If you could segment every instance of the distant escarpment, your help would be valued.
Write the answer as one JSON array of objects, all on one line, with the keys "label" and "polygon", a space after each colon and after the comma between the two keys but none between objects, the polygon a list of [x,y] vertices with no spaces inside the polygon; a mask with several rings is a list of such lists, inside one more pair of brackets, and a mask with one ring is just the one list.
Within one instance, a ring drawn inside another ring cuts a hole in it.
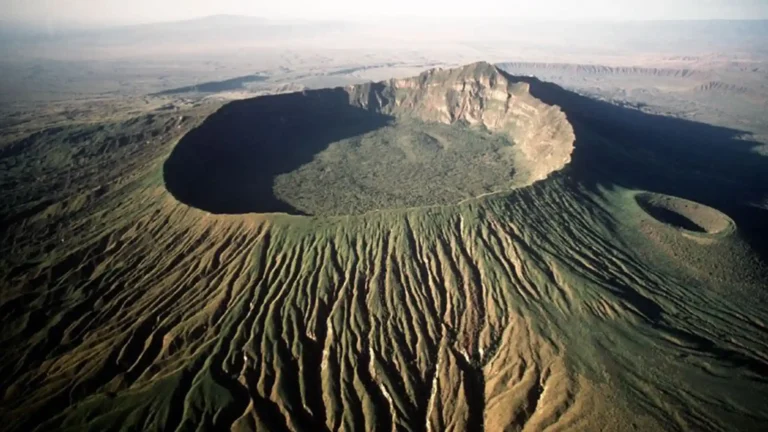
[{"label": "distant escarpment", "polygon": [[612,66],[592,64],[552,63],[530,62],[509,62],[498,65],[506,70],[513,71],[516,73],[532,73],[540,74],[543,72],[550,72],[566,74],[597,76],[633,76],[675,78],[700,79],[706,79],[713,76],[713,72],[705,69],[679,68],[642,67],[636,66]]},{"label": "distant escarpment", "polygon": [[483,195],[505,191],[530,184],[565,166],[570,161],[575,135],[565,115],[557,106],[547,105],[529,94],[529,83],[519,82],[487,63],[481,62],[450,70],[434,69],[415,77],[354,86],[256,98],[229,103],[181,140],[164,166],[167,189],[182,202],[213,213],[283,213],[326,215],[359,214],[377,210],[452,204]]}]

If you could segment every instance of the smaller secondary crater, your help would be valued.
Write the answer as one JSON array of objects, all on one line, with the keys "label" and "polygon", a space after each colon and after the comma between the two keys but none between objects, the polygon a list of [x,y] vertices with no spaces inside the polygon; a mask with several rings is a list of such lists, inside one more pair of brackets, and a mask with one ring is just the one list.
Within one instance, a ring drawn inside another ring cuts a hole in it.
[{"label": "smaller secondary crater", "polygon": [[724,233],[732,230],[735,224],[727,215],[715,209],[699,203],[676,197],[648,192],[636,194],[635,199],[639,206],[647,213],[655,219],[674,228],[697,233],[714,235]]}]

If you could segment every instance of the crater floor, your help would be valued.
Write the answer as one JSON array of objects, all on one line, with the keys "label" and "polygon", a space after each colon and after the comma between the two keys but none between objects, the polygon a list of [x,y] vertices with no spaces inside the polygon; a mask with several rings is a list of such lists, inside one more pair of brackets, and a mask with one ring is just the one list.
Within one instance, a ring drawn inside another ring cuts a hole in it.
[{"label": "crater floor", "polygon": [[276,177],[273,190],[278,198],[305,214],[325,215],[358,214],[376,210],[454,204],[462,200],[494,192],[507,191],[516,186],[525,184],[525,172],[516,175],[516,158],[520,157],[512,143],[504,137],[491,134],[484,130],[415,121],[397,121],[381,129],[334,143],[314,157],[312,161],[291,172]]}]

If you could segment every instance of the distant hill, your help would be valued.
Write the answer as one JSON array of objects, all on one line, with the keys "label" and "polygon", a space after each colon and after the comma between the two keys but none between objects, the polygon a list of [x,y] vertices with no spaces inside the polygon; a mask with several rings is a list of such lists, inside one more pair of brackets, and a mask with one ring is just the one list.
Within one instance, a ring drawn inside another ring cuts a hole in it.
[{"label": "distant hill", "polygon": [[0,29],[0,35],[7,39],[61,42],[62,37],[71,43],[107,45],[111,44],[186,43],[280,40],[303,40],[322,34],[342,34],[347,43],[355,38],[420,42],[492,41],[567,46],[575,48],[600,47],[610,48],[664,50],[685,48],[719,50],[729,47],[749,47],[757,49],[768,45],[768,20],[640,21],[517,21],[497,18],[481,19],[476,18],[433,20],[422,18],[390,18],[373,21],[337,20],[333,21],[281,20],[235,15],[216,15],[188,20],[101,28],[95,28],[91,25],[4,22]]},{"label": "distant hill", "polygon": [[154,43],[238,40],[262,40],[266,38],[282,38],[294,36],[298,31],[301,35],[342,29],[349,25],[341,22],[316,22],[292,20],[272,20],[256,17],[229,15],[217,15],[201,18],[178,21],[107,27],[96,27],[88,25],[69,25],[65,24],[53,25],[49,23],[8,23],[2,26],[0,35],[4,34],[9,38],[21,40],[48,41],[54,42],[63,37],[72,42],[94,44],[119,44]]}]

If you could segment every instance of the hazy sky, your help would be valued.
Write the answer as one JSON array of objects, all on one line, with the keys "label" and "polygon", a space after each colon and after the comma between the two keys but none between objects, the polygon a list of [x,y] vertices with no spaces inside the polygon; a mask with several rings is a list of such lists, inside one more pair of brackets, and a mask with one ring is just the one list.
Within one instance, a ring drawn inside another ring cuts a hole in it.
[{"label": "hazy sky", "polygon": [[484,0],[480,1],[454,0],[379,0],[375,2],[364,0],[0,0],[0,19],[32,21],[64,21],[107,24],[170,21],[219,14],[249,15],[273,18],[326,19],[371,18],[384,16],[449,17],[507,17],[521,19],[617,19],[623,20],[666,19],[768,19],[768,0]]}]

